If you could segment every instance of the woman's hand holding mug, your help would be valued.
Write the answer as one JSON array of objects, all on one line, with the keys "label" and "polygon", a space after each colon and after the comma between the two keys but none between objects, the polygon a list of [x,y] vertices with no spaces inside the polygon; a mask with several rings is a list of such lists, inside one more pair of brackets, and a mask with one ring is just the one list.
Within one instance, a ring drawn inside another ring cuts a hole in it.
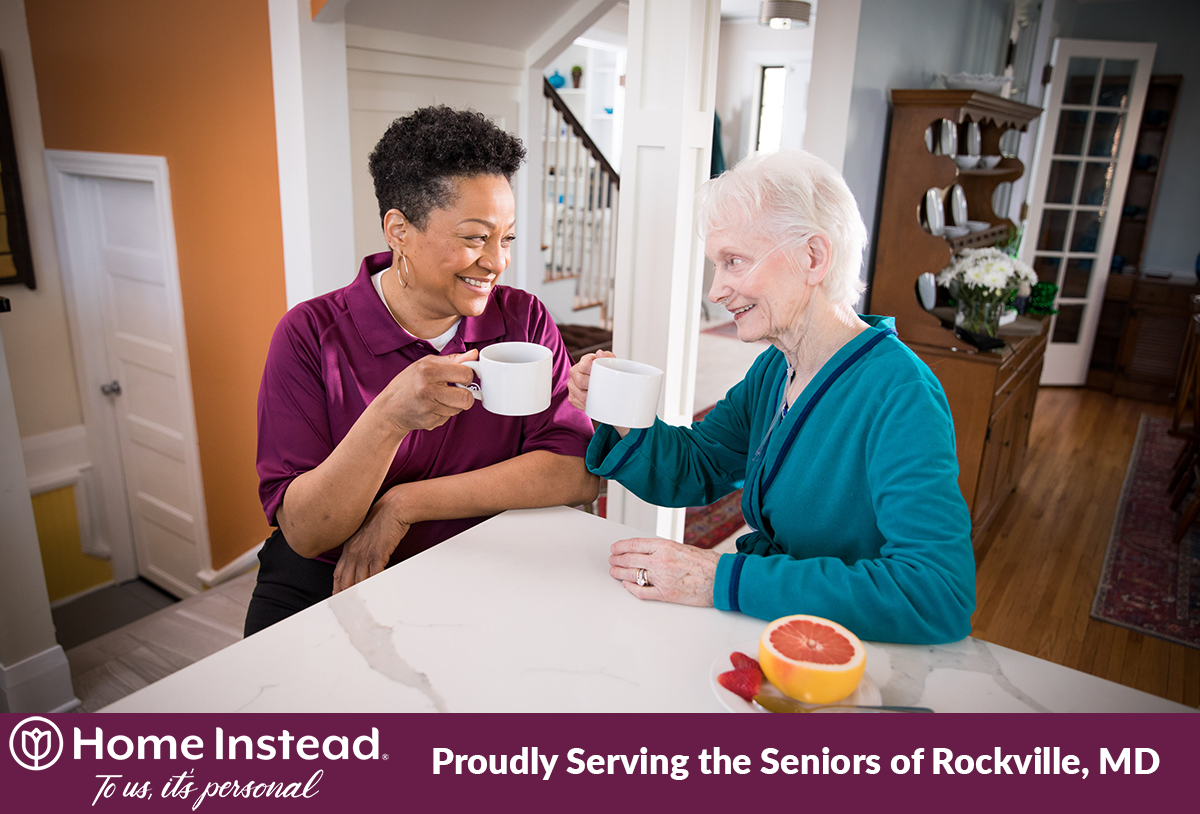
[{"label": "woman's hand holding mug", "polygon": [[473,371],[460,363],[478,360],[478,351],[472,350],[465,353],[445,356],[427,356],[412,364],[396,376],[371,404],[369,409],[381,411],[386,420],[399,432],[434,429],[452,417],[474,405],[475,399],[470,390],[462,389],[473,381]]},{"label": "woman's hand holding mug", "polygon": [[623,439],[631,428],[649,428],[655,421],[663,373],[657,368],[634,361],[619,359],[611,352],[601,351],[595,354],[587,354],[571,369],[569,385],[569,400],[595,421],[613,426]]}]

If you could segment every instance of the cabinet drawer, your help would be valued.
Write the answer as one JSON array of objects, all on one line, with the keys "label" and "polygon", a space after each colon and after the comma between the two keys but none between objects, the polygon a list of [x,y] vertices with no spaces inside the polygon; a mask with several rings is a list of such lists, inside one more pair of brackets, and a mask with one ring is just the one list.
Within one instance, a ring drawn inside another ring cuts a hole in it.
[{"label": "cabinet drawer", "polygon": [[997,384],[989,413],[994,414],[1017,389],[1022,376],[1026,374],[1031,365],[1036,365],[1044,355],[1048,337],[1044,334],[1022,348],[1001,366],[997,374]]},{"label": "cabinet drawer", "polygon": [[1161,305],[1178,308],[1184,313],[1191,313],[1191,296],[1200,292],[1200,287],[1140,281],[1134,290],[1133,301],[1134,305]]}]

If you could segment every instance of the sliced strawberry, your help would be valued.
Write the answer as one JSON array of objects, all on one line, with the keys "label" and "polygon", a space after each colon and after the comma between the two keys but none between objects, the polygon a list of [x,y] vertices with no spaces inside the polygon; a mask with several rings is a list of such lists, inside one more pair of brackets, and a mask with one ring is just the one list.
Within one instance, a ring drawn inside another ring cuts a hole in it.
[{"label": "sliced strawberry", "polygon": [[723,687],[748,701],[752,700],[760,691],[762,683],[762,673],[756,669],[736,669],[718,675],[718,681]]},{"label": "sliced strawberry", "polygon": [[730,660],[735,670],[742,669],[749,669],[757,671],[761,674],[761,668],[757,660],[743,653],[735,651],[730,656]]}]

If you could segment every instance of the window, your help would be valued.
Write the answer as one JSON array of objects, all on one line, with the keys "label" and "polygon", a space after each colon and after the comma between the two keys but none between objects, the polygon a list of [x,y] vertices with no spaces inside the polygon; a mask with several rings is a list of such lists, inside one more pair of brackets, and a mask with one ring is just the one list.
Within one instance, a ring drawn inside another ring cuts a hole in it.
[{"label": "window", "polygon": [[781,144],[784,109],[784,93],[786,73],[785,66],[763,66],[762,71],[758,118],[758,134],[756,150],[763,152],[778,150]]}]

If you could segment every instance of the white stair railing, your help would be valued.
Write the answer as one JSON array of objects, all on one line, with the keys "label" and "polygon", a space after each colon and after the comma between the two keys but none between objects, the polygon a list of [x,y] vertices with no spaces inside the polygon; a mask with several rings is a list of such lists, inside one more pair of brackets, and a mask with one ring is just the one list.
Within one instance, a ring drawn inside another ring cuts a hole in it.
[{"label": "white stair railing", "polygon": [[574,311],[599,306],[601,326],[612,328],[613,283],[615,275],[617,213],[620,177],[549,82],[543,81],[546,102],[544,140],[542,243],[546,281],[575,279]]}]

